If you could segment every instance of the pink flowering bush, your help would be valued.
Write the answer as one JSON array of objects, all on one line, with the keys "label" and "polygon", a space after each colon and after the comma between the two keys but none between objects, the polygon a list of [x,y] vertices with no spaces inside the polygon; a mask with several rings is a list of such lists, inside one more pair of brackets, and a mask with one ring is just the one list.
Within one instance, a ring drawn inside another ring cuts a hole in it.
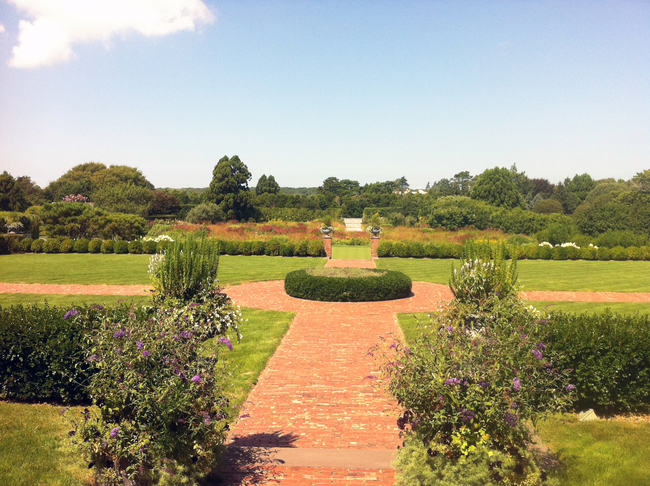
[{"label": "pink flowering bush", "polygon": [[89,201],[88,197],[78,194],[76,195],[73,194],[62,197],[62,202],[71,202],[88,203]]}]

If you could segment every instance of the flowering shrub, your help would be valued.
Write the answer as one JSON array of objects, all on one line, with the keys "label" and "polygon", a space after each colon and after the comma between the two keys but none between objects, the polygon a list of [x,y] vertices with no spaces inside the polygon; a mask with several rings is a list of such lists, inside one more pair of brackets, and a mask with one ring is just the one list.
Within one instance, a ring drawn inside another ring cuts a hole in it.
[{"label": "flowering shrub", "polygon": [[[173,473],[183,469],[187,475],[199,474],[211,469],[217,456],[217,447],[222,444],[228,431],[229,401],[223,390],[224,371],[219,360],[219,353],[233,345],[222,335],[208,353],[203,344],[205,340],[223,334],[228,328],[236,331],[240,315],[231,305],[225,295],[214,293],[202,303],[192,303],[181,308],[153,308],[148,319],[131,312],[120,319],[108,314],[95,330],[87,334],[88,363],[94,373],[87,391],[96,407],[86,409],[79,420],[72,419],[75,429],[69,433],[95,469],[101,484],[146,484],[157,482],[162,472]],[[78,313],[69,317],[83,323],[87,316]]]},{"label": "flowering shrub", "polygon": [[[409,435],[416,434],[425,446],[430,456],[443,458],[452,465],[478,454],[487,461],[493,483],[536,484],[541,476],[525,447],[530,441],[527,422],[534,423],[547,414],[564,409],[571,401],[573,386],[568,383],[567,372],[553,364],[559,356],[539,338],[545,324],[533,308],[525,306],[516,293],[516,266],[502,261],[498,258],[468,258],[463,264],[465,270],[452,275],[451,287],[456,297],[443,312],[431,316],[431,322],[424,328],[421,336],[407,346],[394,342],[384,354],[383,372],[389,380],[389,389],[405,411],[398,421],[398,427]],[[439,484],[453,484],[440,478]],[[459,479],[457,484],[467,484]]]},{"label": "flowering shrub", "polygon": [[88,203],[88,199],[87,197],[80,194],[76,195],[73,194],[62,197],[62,202],[75,203]]}]

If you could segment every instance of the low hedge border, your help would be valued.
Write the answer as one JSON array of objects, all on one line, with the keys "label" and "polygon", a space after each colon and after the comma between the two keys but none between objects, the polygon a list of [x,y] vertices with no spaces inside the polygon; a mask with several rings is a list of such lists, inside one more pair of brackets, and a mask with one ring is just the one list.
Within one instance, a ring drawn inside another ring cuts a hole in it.
[{"label": "low hedge border", "polygon": [[310,275],[305,268],[288,273],[285,279],[284,287],[287,294],[293,297],[310,300],[330,302],[359,302],[393,300],[407,297],[411,294],[412,282],[408,276],[398,271],[369,270],[369,272],[383,273],[381,276],[357,277],[330,277]]}]

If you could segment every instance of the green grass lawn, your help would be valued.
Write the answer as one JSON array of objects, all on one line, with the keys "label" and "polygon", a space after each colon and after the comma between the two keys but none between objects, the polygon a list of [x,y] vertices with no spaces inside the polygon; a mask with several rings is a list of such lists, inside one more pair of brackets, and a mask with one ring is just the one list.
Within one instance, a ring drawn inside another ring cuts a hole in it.
[{"label": "green grass lawn", "polygon": [[354,246],[343,245],[339,246],[333,246],[332,251],[332,259],[371,259],[371,251],[369,246]]},{"label": "green grass lawn", "polygon": [[[522,260],[518,262],[519,280],[524,290],[592,291],[646,292],[650,292],[650,262],[642,261],[556,261]],[[415,281],[425,281],[443,284],[448,284],[452,265],[459,268],[459,261],[448,259],[413,259],[383,258],[378,260],[378,268],[402,271]]]},{"label": "green grass lawn", "polygon": [[[28,486],[36,485],[67,486],[87,484],[88,470],[85,463],[75,450],[70,447],[64,437],[71,427],[59,415],[62,406],[48,405],[37,405],[0,402],[0,486]],[[243,403],[250,390],[286,332],[293,317],[292,313],[242,308],[242,314],[245,321],[241,327],[243,337],[239,345],[234,337],[230,336],[234,346],[232,351],[227,352],[226,357],[234,374],[230,381],[231,392],[234,397],[233,403],[239,405]],[[80,408],[71,408],[78,413]]]},{"label": "green grass lawn", "polygon": [[130,304],[139,305],[149,302],[149,299],[145,296],[99,295],[55,294],[34,294],[20,293],[16,294],[0,293],[0,306],[4,307],[21,304],[25,305],[30,304],[44,304],[46,301],[49,305],[61,307],[70,307],[86,303],[91,305],[95,304],[110,305],[123,301]]},{"label": "green grass lawn", "polygon": [[614,302],[590,302],[542,301],[526,301],[542,312],[551,312],[556,310],[578,314],[583,313],[601,313],[608,309],[615,313],[624,314],[636,314],[634,313],[646,314],[650,313],[650,303],[636,303]]},{"label": "green grass lawn", "polygon": [[[149,285],[148,264],[149,255],[125,255],[73,254],[22,254],[0,255],[0,282],[19,283],[84,284]],[[222,285],[232,285],[246,282],[283,279],[288,272],[306,267],[325,266],[325,258],[299,257],[233,256],[220,256],[219,271],[219,280]]]}]

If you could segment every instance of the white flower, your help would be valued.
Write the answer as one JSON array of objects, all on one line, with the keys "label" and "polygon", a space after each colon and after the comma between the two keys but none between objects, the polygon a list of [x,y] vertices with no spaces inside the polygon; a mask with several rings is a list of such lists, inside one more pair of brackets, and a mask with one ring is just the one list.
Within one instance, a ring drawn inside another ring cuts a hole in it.
[{"label": "white flower", "polygon": [[547,246],[551,248],[553,248],[553,245],[551,243],[544,241],[545,242],[541,242],[538,246]]}]

